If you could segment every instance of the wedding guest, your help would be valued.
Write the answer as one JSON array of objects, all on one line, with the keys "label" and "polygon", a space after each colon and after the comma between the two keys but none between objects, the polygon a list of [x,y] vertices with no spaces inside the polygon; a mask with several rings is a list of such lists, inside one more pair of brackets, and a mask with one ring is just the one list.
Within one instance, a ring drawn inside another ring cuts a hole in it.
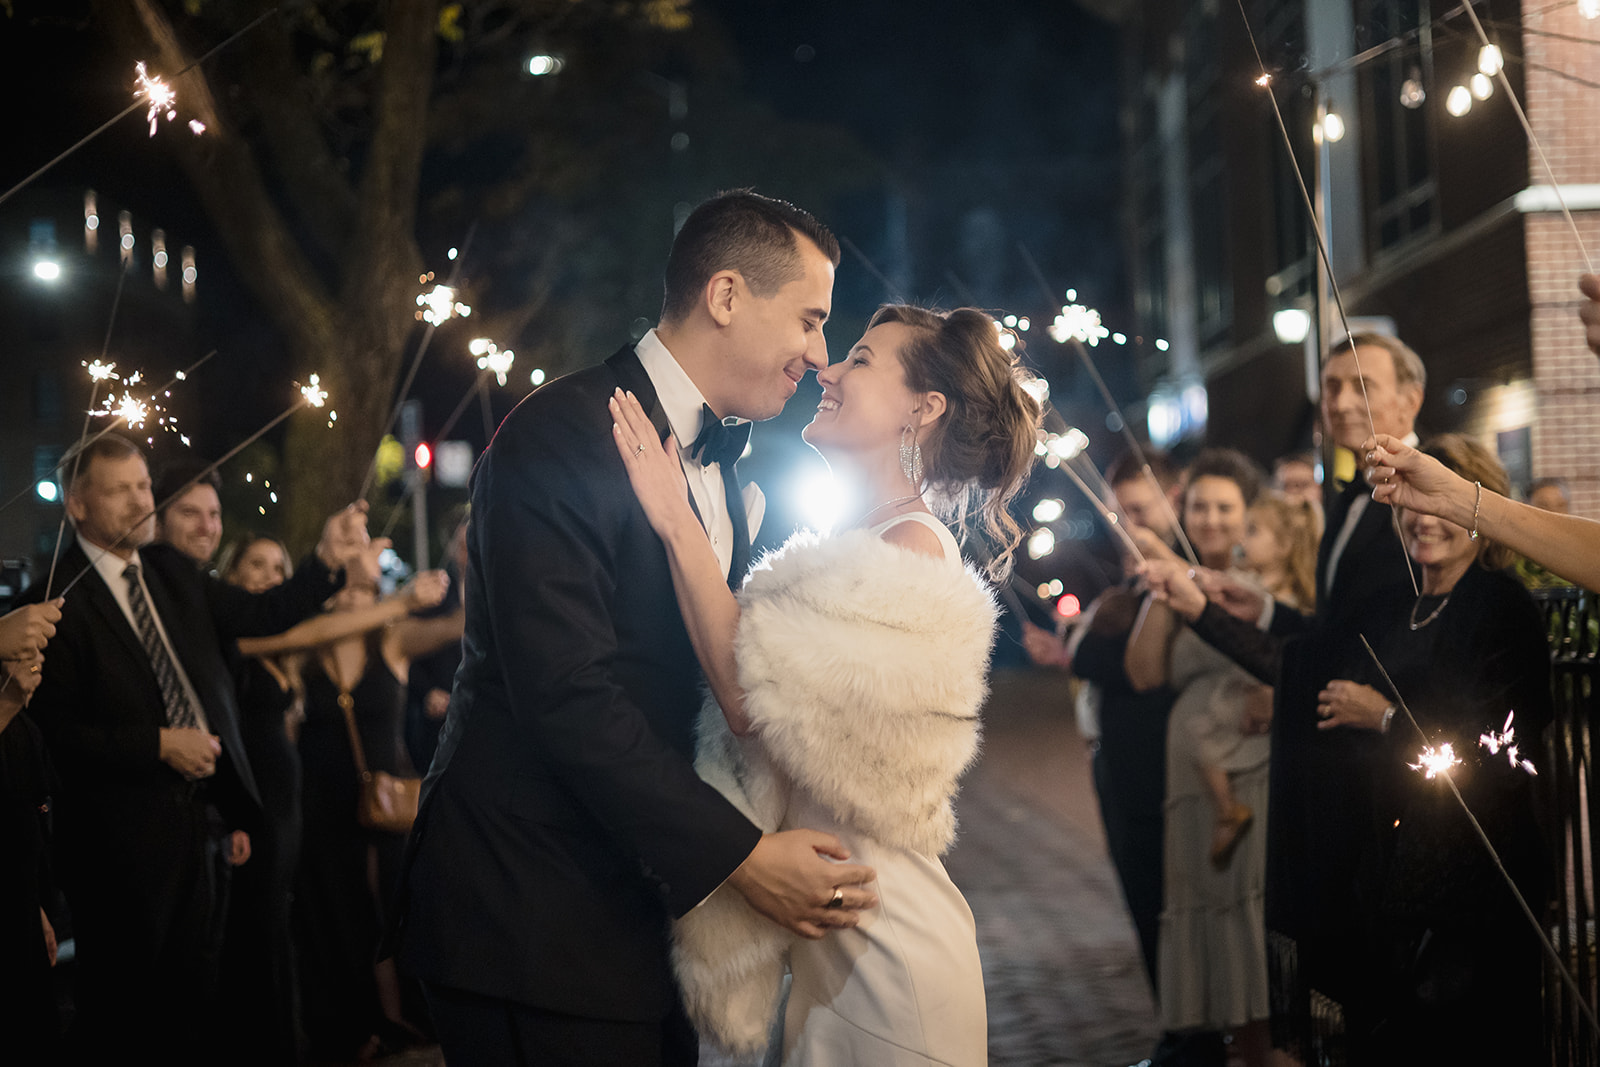
[{"label": "wedding guest", "polygon": [[[385,915],[389,911],[405,840],[403,833],[369,829],[357,822],[361,783],[354,741],[358,737],[366,770],[414,778],[403,735],[407,677],[411,661],[461,640],[465,614],[459,607],[449,615],[427,618],[406,615],[386,626],[323,643],[301,658],[294,676],[303,692],[304,714],[297,745],[304,769],[302,794],[304,830],[295,898],[305,1028],[314,1055],[365,1058],[412,1044],[422,1036],[410,1020],[422,1018],[416,998],[405,997],[392,960],[374,963]],[[381,603],[373,583],[348,583],[333,599],[329,616],[370,615]],[[444,595],[442,576],[434,572],[435,603]]]},{"label": "wedding guest", "polygon": [[[1024,621],[1024,647],[1034,664],[1070,670],[1083,681],[1079,698],[1079,724],[1092,751],[1092,774],[1110,854],[1138,940],[1153,994],[1157,985],[1159,920],[1162,898],[1162,853],[1166,734],[1174,693],[1166,686],[1143,692],[1133,689],[1123,665],[1127,642],[1144,595],[1130,553],[1123,561],[1129,580],[1104,592],[1091,603],[1068,640]],[[1152,451],[1146,454],[1156,481],[1153,487],[1136,455],[1126,452],[1107,468],[1107,478],[1123,518],[1130,528],[1147,528],[1169,545],[1176,541],[1170,517],[1183,490],[1179,472],[1164,452]]]},{"label": "wedding guest", "polygon": [[[339,639],[381,627],[436,604],[444,589],[443,574],[427,571],[398,595],[384,600],[364,611],[313,616],[279,635],[238,639],[236,668],[242,737],[255,774],[264,812],[249,862],[233,873],[222,977],[226,1009],[238,1032],[252,1038],[238,1053],[239,1062],[285,1063],[299,1060],[302,1045],[298,984],[291,923],[291,904],[302,839],[300,758],[291,735],[303,710],[289,657]],[[286,547],[273,538],[248,534],[228,547],[218,565],[221,580],[255,595],[280,586],[294,573]],[[369,544],[358,569],[366,580],[378,574],[377,557],[389,542],[378,538]]]},{"label": "wedding guest", "polygon": [[[1317,696],[1321,729],[1360,732],[1374,739],[1372,764],[1361,780],[1373,789],[1375,819],[1369,824],[1358,892],[1347,905],[1368,904],[1371,944],[1364,1008],[1352,1016],[1351,1050],[1365,1050],[1360,1062],[1391,1066],[1424,1062],[1530,1064],[1541,1058],[1541,950],[1522,913],[1450,791],[1414,770],[1422,746],[1450,743],[1467,765],[1450,773],[1511,875],[1535,909],[1544,898],[1546,855],[1534,807],[1531,769],[1476,745],[1480,736],[1501,731],[1511,714],[1521,753],[1535,758],[1552,715],[1549,654],[1540,611],[1508,571],[1510,550],[1453,522],[1409,510],[1399,513],[1409,552],[1419,568],[1421,592],[1406,614],[1373,626],[1376,650],[1395,687],[1391,688],[1371,663],[1332,682]],[[1509,489],[1503,468],[1483,446],[1462,435],[1441,435],[1422,449],[1454,473],[1501,495]],[[1395,711],[1402,698],[1417,722]]]},{"label": "wedding guest", "polygon": [[[1135,625],[1125,656],[1127,675],[1137,691],[1169,686],[1176,692],[1167,737],[1164,853],[1166,874],[1161,922],[1158,1005],[1164,1031],[1174,1033],[1231,1031],[1248,1064],[1266,1064],[1269,1003],[1262,901],[1266,846],[1260,826],[1267,818],[1269,738],[1246,728],[1251,706],[1271,703],[1270,691],[1193,633],[1164,601],[1148,599]],[[1248,458],[1231,449],[1205,449],[1189,467],[1183,514],[1189,540],[1204,567],[1229,570],[1245,531],[1247,510],[1259,492],[1260,476]],[[1145,554],[1177,558],[1147,536],[1140,545]],[[1220,1040],[1211,1058],[1220,1065]]]},{"label": "wedding guest", "polygon": [[1317,463],[1315,455],[1308,451],[1290,453],[1280,457],[1273,464],[1273,488],[1289,501],[1306,503],[1320,509],[1322,502],[1322,488],[1317,475]]},{"label": "wedding guest", "polygon": [[1308,613],[1315,609],[1315,565],[1320,532],[1320,515],[1305,500],[1294,500],[1269,491],[1262,493],[1249,508],[1240,556],[1243,569],[1250,571],[1267,594],[1297,611]]},{"label": "wedding guest", "polygon": [[24,606],[0,618],[0,1027],[8,1062],[48,1064],[59,1055],[60,1024],[51,972],[56,960],[56,927],[49,913],[56,901],[49,847],[51,808],[58,788],[41,735],[23,710],[41,680],[43,649],[60,618],[60,601]]},{"label": "wedding guest", "polygon": [[364,510],[351,507],[328,521],[316,551],[292,583],[256,598],[201,575],[187,556],[153,540],[154,499],[144,455],[134,443],[114,433],[93,440],[74,461],[65,503],[75,531],[59,567],[70,590],[30,712],[48,742],[63,784],[54,809],[59,870],[73,917],[77,955],[77,1030],[83,1058],[115,1059],[129,1048],[161,1049],[167,1063],[214,1062],[215,994],[226,872],[218,823],[249,827],[260,817],[254,779],[239,736],[236,698],[225,645],[237,636],[285,630],[337,589],[336,575],[366,542]]},{"label": "wedding guest", "polygon": [[165,502],[156,515],[156,537],[188,556],[203,568],[213,559],[220,544],[222,529],[220,496],[221,478],[215,470],[208,471],[196,460],[165,466],[155,480],[153,494],[157,502]]}]

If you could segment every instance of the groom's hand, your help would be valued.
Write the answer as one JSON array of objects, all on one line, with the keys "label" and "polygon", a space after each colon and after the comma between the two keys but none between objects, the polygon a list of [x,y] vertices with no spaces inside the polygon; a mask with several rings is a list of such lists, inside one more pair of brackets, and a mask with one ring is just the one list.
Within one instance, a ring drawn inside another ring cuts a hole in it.
[{"label": "groom's hand", "polygon": [[[862,887],[876,879],[871,867],[841,863],[850,855],[836,836],[816,831],[799,829],[764,835],[750,855],[729,879],[754,909],[776,923],[808,939],[821,939],[830,928],[848,928],[858,924],[860,911],[878,905],[876,894]],[[830,907],[838,889],[842,894],[842,904]]]}]

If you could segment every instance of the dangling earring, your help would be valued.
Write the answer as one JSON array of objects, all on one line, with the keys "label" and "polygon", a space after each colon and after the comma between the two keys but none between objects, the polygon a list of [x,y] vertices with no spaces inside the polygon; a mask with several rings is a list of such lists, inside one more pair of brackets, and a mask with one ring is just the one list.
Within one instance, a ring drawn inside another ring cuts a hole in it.
[{"label": "dangling earring", "polygon": [[903,431],[899,449],[899,458],[902,471],[912,488],[919,491],[922,487],[923,473],[923,465],[921,449],[911,426],[907,425]]}]

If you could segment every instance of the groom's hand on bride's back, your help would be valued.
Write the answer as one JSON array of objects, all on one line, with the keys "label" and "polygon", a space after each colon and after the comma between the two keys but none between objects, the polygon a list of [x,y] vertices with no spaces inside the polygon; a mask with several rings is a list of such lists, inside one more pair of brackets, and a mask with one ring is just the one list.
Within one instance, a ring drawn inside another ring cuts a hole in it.
[{"label": "groom's hand on bride's back", "polygon": [[[877,906],[877,895],[864,887],[875,880],[875,871],[870,867],[840,862],[849,859],[849,852],[834,835],[805,829],[765,834],[730,880],[756,911],[793,932],[810,939],[821,939],[830,929],[856,926],[860,911]],[[842,903],[830,907],[838,889],[842,895]]]}]

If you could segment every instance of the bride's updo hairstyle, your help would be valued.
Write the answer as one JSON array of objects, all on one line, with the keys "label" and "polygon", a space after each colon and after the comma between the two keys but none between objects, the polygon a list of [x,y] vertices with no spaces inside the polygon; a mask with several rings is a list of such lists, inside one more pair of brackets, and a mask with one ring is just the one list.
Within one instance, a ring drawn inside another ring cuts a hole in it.
[{"label": "bride's updo hairstyle", "polygon": [[935,510],[966,534],[969,516],[976,512],[994,555],[988,571],[997,579],[1009,570],[1011,555],[1023,534],[1007,508],[1025,482],[1033,463],[1042,413],[1039,401],[1025,387],[1035,376],[1019,364],[1016,353],[1002,345],[993,315],[970,307],[944,312],[907,305],[885,305],[876,312],[867,328],[891,322],[909,327],[912,336],[899,353],[908,388],[915,393],[936,391],[946,396],[946,412],[925,432],[921,444],[925,486]]}]

